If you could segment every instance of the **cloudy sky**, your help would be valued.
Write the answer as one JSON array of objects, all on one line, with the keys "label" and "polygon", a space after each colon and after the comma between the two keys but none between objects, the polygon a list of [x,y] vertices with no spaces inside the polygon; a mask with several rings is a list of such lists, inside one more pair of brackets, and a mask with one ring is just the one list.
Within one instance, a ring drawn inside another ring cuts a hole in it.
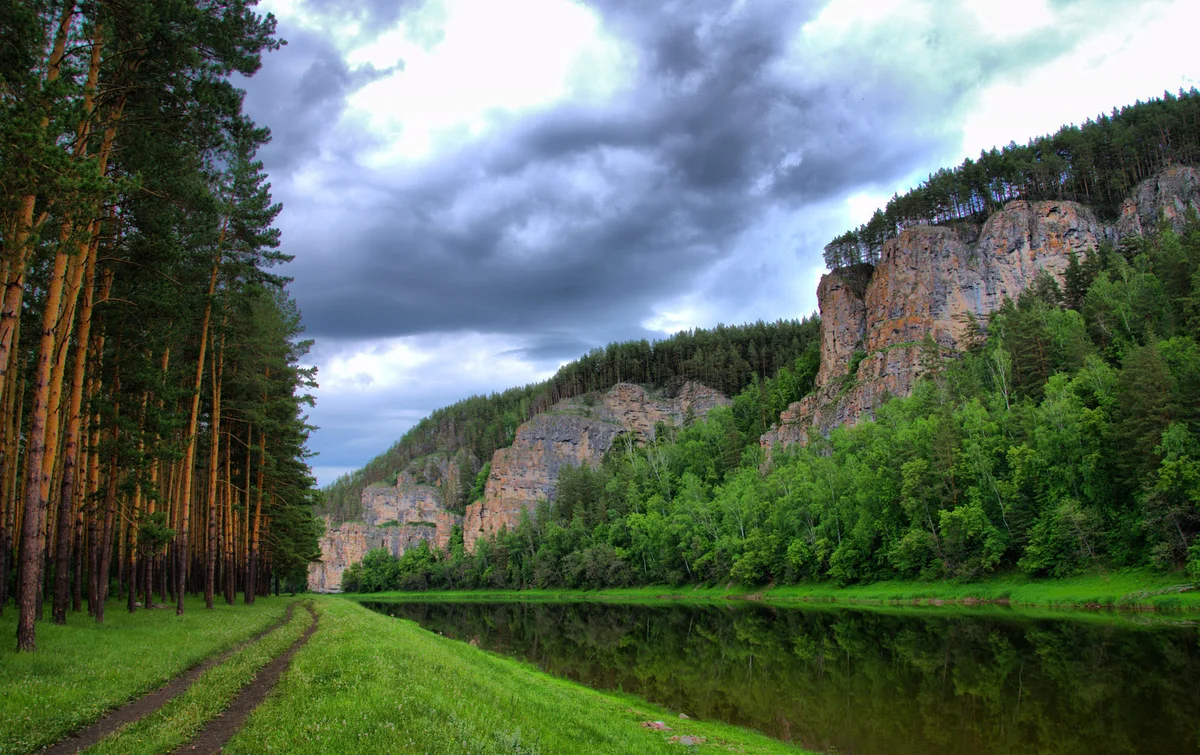
[{"label": "cloudy sky", "polygon": [[382,452],[422,415],[461,398],[538,380],[588,349],[615,340],[662,337],[684,328],[803,316],[813,311],[823,244],[932,171],[997,144],[1019,141],[1126,103],[1200,83],[1200,58],[1194,54],[1200,7],[1196,0],[591,0],[263,0],[259,10],[275,13],[288,46],[268,56],[260,73],[245,82],[248,112],[275,135],[262,155],[271,176],[294,283],[320,373],[313,464],[322,485]]}]

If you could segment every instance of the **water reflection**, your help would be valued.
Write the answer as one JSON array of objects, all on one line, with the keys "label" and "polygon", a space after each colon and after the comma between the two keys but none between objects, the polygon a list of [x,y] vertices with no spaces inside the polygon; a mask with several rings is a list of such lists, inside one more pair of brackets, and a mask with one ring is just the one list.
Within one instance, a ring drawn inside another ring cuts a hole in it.
[{"label": "water reflection", "polygon": [[490,650],[526,659],[548,672],[598,688],[629,691],[690,715],[748,726],[812,749],[869,755],[996,753],[1094,754],[1099,753],[1200,753],[1200,645],[1196,628],[1159,625],[1143,627],[1092,620],[1061,620],[818,609],[777,609],[755,604],[729,606],[481,603],[367,603],[369,607]]}]

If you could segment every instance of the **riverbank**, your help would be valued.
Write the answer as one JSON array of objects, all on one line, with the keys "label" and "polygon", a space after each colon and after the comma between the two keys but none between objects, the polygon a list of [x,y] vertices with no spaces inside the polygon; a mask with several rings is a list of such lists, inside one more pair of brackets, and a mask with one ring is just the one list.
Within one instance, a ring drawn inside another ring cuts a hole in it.
[{"label": "riverbank", "polygon": [[992,605],[1050,609],[1155,611],[1165,613],[1200,614],[1200,586],[1191,582],[1184,573],[1165,573],[1140,569],[1107,572],[1094,572],[1061,579],[1034,579],[1022,574],[1001,575],[974,582],[945,581],[941,582],[893,581],[843,587],[824,582],[762,588],[726,587],[657,586],[590,591],[554,590],[500,590],[388,592],[345,595],[358,600],[471,601],[563,601],[652,602],[666,600],[705,602],[736,600],[754,600],[772,604],[821,603],[877,605],[965,606]]},{"label": "riverbank", "polygon": [[747,729],[711,722],[680,718],[678,711],[670,711],[630,696],[600,692],[538,671],[533,667],[424,630],[412,622],[382,616],[346,599],[317,599],[322,627],[296,656],[290,672],[224,751],[232,755],[275,752],[377,755],[382,752],[416,752],[434,755],[471,755],[585,753],[621,755],[628,753],[740,752],[749,754],[798,753],[798,749]]}]

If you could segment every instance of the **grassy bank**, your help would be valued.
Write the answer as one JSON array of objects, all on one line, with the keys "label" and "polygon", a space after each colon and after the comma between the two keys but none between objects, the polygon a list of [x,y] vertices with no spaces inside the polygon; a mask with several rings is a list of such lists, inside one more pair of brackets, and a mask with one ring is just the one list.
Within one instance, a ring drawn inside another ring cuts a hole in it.
[{"label": "grassy bank", "polygon": [[313,619],[308,612],[297,607],[290,622],[254,643],[240,650],[219,665],[208,670],[186,691],[152,714],[122,729],[86,751],[90,755],[158,755],[172,751],[190,741],[207,722],[218,716],[267,663],[288,649],[312,623]]},{"label": "grassy bank", "polygon": [[[600,692],[544,674],[530,666],[421,630],[416,624],[376,614],[348,600],[320,598],[321,628],[295,658],[292,667],[274,693],[226,748],[226,753],[353,753],[408,752],[453,755],[588,753],[686,753],[672,737],[699,737],[705,740],[694,752],[795,753],[795,748],[750,731],[716,723],[679,719],[677,715],[636,698]],[[663,732],[641,726],[646,721],[664,721],[672,730]]]},{"label": "grassy bank", "polygon": [[1100,608],[1200,613],[1200,589],[1180,591],[1182,587],[1198,588],[1182,574],[1166,574],[1149,570],[1126,570],[1111,572],[1095,572],[1062,579],[1033,579],[1023,574],[1009,574],[972,582],[946,581],[941,582],[889,581],[841,588],[829,583],[815,583],[763,588],[659,586],[591,591],[536,590],[389,592],[350,596],[365,600],[479,600],[566,601],[647,602],[670,600],[702,602],[749,599],[778,604],[816,602],[880,605],[897,604],[941,605],[1002,604],[1026,607],[1078,609]]},{"label": "grassy bank", "polygon": [[0,753],[22,753],[36,750],[99,718],[103,713],[156,688],[206,658],[255,635],[282,618],[287,600],[260,598],[254,606],[220,604],[210,611],[205,609],[202,599],[188,599],[184,617],[177,617],[171,608],[127,613],[122,602],[111,601],[107,607],[105,624],[97,624],[86,615],[70,614],[65,627],[39,621],[37,653],[15,654],[16,610],[7,610],[0,620],[0,638],[5,638],[0,658]]}]

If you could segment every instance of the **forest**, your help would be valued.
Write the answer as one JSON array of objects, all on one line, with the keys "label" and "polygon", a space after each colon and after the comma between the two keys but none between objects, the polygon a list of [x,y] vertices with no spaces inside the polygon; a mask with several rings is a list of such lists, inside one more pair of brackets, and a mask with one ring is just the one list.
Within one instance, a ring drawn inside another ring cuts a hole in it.
[{"label": "forest", "polygon": [[321,529],[311,512],[319,496],[307,465],[305,411],[316,374],[301,363],[309,347],[280,267],[289,261],[274,223],[279,212],[257,152],[271,134],[246,116],[234,77],[253,75],[265,54],[280,47],[273,16],[257,14],[246,0],[197,3],[29,2],[0,4],[0,271],[5,281],[0,326],[0,612],[16,596],[18,650],[33,650],[45,600],[57,625],[84,610],[101,623],[110,591],[126,597],[128,611],[169,599],[182,614],[186,592],[249,602],[283,579],[302,580]]},{"label": "forest", "polygon": [[499,448],[511,446],[518,426],[564,399],[607,390],[619,382],[634,382],[656,388],[675,389],[688,380],[696,380],[732,397],[763,375],[773,375],[802,359],[801,376],[807,375],[807,382],[779,383],[776,392],[785,391],[786,397],[776,397],[775,402],[797,400],[810,390],[819,365],[820,320],[816,316],[804,319],[690,330],[653,343],[645,340],[609,344],[561,367],[548,381],[486,396],[474,396],[436,411],[419,422],[388,450],[354,472],[343,476],[324,489],[325,499],[322,511],[336,523],[361,517],[361,492],[369,484],[394,482],[397,472],[431,454],[446,454],[465,466],[460,480],[471,479]]},{"label": "forest", "polygon": [[766,452],[758,445],[773,381],[754,381],[727,407],[641,448],[617,443],[600,466],[570,468],[560,476],[556,499],[466,554],[459,541],[445,554],[419,547],[397,559],[379,550],[345,573],[344,589],[364,591],[439,588],[596,588],[654,584],[787,584],[820,579],[843,585],[887,579],[973,579],[1004,570],[1056,578],[1094,567],[1150,566],[1200,577],[1200,268],[1200,221],[1194,217],[1180,234],[1166,226],[1154,236],[1104,246],[1084,260],[1072,256],[1062,286],[1049,274],[975,327],[975,336],[962,354],[948,354],[930,340],[922,350],[928,370],[912,396],[884,403],[875,419],[796,447]]},{"label": "forest", "polygon": [[823,251],[829,269],[876,264],[884,243],[909,226],[963,221],[981,221],[1010,200],[1071,200],[1092,206],[1102,219],[1113,219],[1133,187],[1168,165],[1200,163],[1200,92],[1194,88],[1116,109],[1078,126],[1065,126],[1052,135],[1041,136],[1022,146],[1011,142],[1007,147],[982,152],[977,160],[967,158],[957,169],[942,168],[905,195],[896,195],[865,224],[832,240]]}]

